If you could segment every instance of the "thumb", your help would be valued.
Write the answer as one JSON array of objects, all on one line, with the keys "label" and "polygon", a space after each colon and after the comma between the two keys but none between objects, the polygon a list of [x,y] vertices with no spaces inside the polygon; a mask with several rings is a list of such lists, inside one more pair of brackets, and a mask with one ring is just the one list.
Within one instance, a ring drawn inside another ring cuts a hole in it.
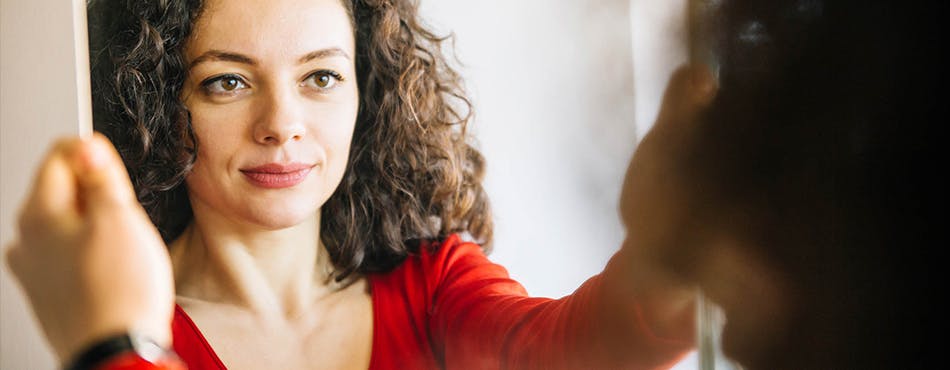
[{"label": "thumb", "polygon": [[79,187],[79,199],[80,207],[86,212],[93,215],[103,212],[113,211],[118,207],[139,206],[132,185],[125,167],[119,155],[109,140],[97,132],[91,139],[83,140],[78,149],[77,161],[74,161],[75,171]]},{"label": "thumb", "polygon": [[662,105],[657,120],[657,126],[663,127],[667,126],[688,125],[695,120],[696,116],[704,110],[714,98],[718,90],[718,86],[714,74],[704,65],[687,65],[679,68],[672,74],[665,91]]}]

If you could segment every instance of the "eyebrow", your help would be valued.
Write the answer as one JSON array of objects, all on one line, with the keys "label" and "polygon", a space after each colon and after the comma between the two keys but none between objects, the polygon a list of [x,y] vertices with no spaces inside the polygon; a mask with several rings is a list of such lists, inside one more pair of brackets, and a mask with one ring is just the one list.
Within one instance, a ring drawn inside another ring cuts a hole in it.
[{"label": "eyebrow", "polygon": [[323,59],[336,56],[343,57],[347,59],[351,59],[349,55],[339,47],[332,47],[330,48],[322,49],[310,52],[306,54],[299,59],[298,64],[303,64],[310,61],[314,59]]},{"label": "eyebrow", "polygon": [[[251,57],[238,53],[212,49],[195,58],[190,64],[188,68],[190,69],[199,64],[210,61],[227,61],[255,66],[259,63]],[[331,57],[338,56],[350,59],[349,55],[339,47],[333,47],[309,52],[298,59],[298,64],[303,64],[315,59],[323,59]]]},{"label": "eyebrow", "polygon": [[202,63],[210,61],[226,61],[251,65],[253,66],[258,64],[253,58],[237,53],[229,52],[218,50],[210,50],[197,57],[190,63],[188,68],[190,69]]}]

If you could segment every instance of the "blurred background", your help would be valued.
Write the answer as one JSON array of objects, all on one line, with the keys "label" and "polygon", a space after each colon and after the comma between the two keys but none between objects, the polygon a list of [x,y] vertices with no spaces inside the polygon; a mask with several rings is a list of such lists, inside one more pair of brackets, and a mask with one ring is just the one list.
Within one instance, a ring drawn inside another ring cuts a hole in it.
[{"label": "blurred background", "polygon": [[[602,270],[610,256],[620,247],[623,235],[617,212],[622,177],[637,141],[653,122],[664,86],[671,71],[686,60],[684,22],[685,0],[501,1],[423,0],[421,9],[431,27],[443,34],[455,33],[454,52],[476,109],[472,129],[487,160],[486,185],[496,217],[495,246],[490,258],[503,265],[533,295],[557,298],[569,294],[588,278]],[[74,90],[62,87],[73,81],[70,2],[59,0],[0,0],[0,211],[0,239],[4,246],[14,239],[13,228],[18,210],[40,159],[55,137],[77,134]],[[0,269],[0,369],[57,369],[57,365],[47,348],[18,288],[4,265]],[[689,356],[677,369],[696,369],[695,356]]]}]

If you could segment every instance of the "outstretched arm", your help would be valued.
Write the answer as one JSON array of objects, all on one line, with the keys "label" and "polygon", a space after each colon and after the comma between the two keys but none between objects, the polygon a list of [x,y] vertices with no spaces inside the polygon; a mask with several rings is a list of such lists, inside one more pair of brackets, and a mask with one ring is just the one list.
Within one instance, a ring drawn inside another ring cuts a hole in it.
[{"label": "outstretched arm", "polygon": [[442,285],[433,288],[430,330],[448,368],[528,368],[551,369],[602,368],[654,369],[672,367],[694,344],[696,290],[668,268],[667,258],[675,243],[690,242],[694,230],[687,227],[691,210],[688,189],[681,181],[687,176],[676,173],[676,163],[686,145],[696,117],[710,101],[715,92],[714,80],[705,69],[683,67],[670,80],[658,122],[634,155],[626,177],[620,208],[627,235],[622,249],[613,257],[603,273],[590,279],[570,296],[557,300],[528,297],[521,286],[509,278],[505,270],[482,256],[474,245],[444,245],[435,260]]}]

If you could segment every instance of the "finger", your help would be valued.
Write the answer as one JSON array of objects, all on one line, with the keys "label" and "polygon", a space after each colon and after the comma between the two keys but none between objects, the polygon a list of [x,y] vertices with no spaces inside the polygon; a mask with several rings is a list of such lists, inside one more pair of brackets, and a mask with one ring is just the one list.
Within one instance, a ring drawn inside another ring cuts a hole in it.
[{"label": "finger", "polygon": [[138,205],[130,179],[121,158],[109,140],[97,132],[93,137],[83,141],[77,149],[77,155],[73,163],[79,185],[80,203],[84,210],[91,213],[102,212],[111,212],[117,207],[133,205]]},{"label": "finger", "polygon": [[75,175],[68,162],[69,153],[73,151],[80,141],[74,138],[57,141],[41,164],[34,180],[33,190],[20,214],[20,223],[21,231],[25,233],[40,232],[50,232],[45,227],[61,226],[76,219],[77,211],[77,188]]},{"label": "finger", "polygon": [[24,264],[22,255],[23,251],[21,246],[17,242],[9,244],[3,248],[4,263],[9,267],[14,276],[17,280],[21,280],[23,266]]},{"label": "finger", "polygon": [[661,127],[682,124],[688,124],[695,121],[698,115],[706,108],[716,95],[718,86],[712,73],[705,65],[699,65],[691,66],[687,65],[679,68],[672,75],[665,91],[663,101],[656,125]]}]

